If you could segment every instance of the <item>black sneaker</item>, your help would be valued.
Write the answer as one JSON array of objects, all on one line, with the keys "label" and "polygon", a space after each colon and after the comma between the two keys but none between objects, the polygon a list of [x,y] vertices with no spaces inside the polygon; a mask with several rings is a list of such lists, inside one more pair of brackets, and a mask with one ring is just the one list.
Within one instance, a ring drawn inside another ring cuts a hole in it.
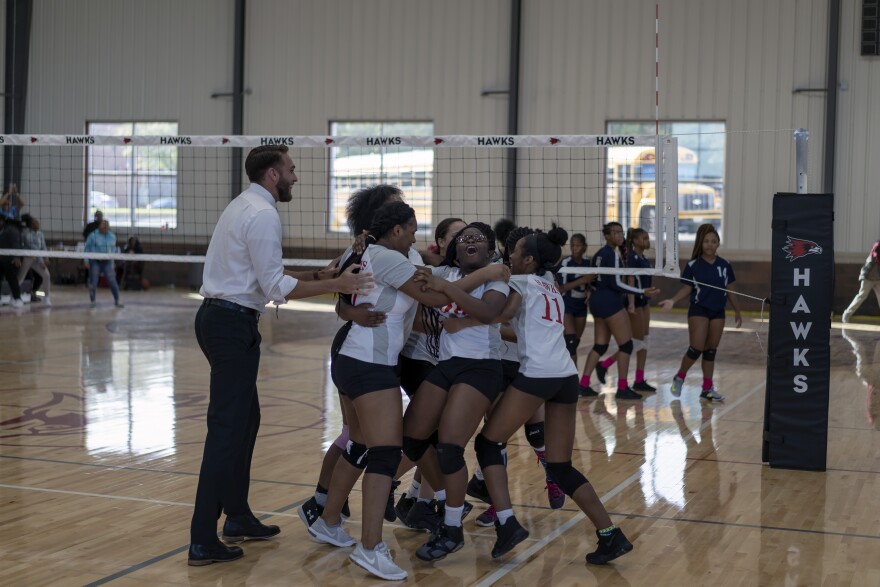
[{"label": "black sneaker", "polygon": [[633,545],[625,536],[619,528],[615,528],[611,535],[604,537],[600,535],[598,531],[596,533],[599,538],[597,550],[586,555],[586,562],[591,564],[602,565],[607,563],[629,552],[633,549]]},{"label": "black sneaker", "polygon": [[395,491],[401,482],[397,480],[392,479],[392,484],[387,501],[384,515],[384,519],[389,522],[393,522],[396,521],[397,517],[395,510],[395,506],[394,499]]},{"label": "black sneaker", "polygon": [[632,386],[632,390],[639,392],[656,392],[656,387],[651,385],[645,381],[635,382]]},{"label": "black sneaker", "polygon": [[467,486],[466,493],[467,495],[484,502],[484,503],[491,504],[491,499],[485,481],[477,478],[474,474],[469,481]]},{"label": "black sneaker", "polygon": [[463,503],[462,517],[462,521],[467,518],[469,514],[473,509],[473,505],[465,499]]},{"label": "black sneaker", "polygon": [[633,391],[630,387],[627,387],[623,389],[618,389],[616,393],[616,399],[621,400],[638,400],[643,399],[641,395]]},{"label": "black sneaker", "polygon": [[320,506],[314,496],[313,496],[300,506],[297,511],[300,518],[308,529],[322,515],[324,507]]},{"label": "black sneaker", "polygon": [[599,394],[594,390],[593,390],[591,386],[587,386],[579,385],[579,397],[598,397]]},{"label": "black sneaker", "polygon": [[461,549],[464,545],[463,528],[460,526],[448,526],[441,524],[438,529],[434,532],[428,542],[417,549],[416,556],[420,559],[426,561],[434,561],[441,560],[448,555]]},{"label": "black sneaker", "polygon": [[605,384],[606,380],[607,368],[603,367],[601,363],[597,363],[595,370],[596,375],[598,380],[603,384]]},{"label": "black sneaker", "polygon": [[394,508],[397,518],[401,520],[402,523],[406,524],[406,519],[409,512],[417,501],[416,498],[409,498],[406,493],[403,493]]},{"label": "black sneaker", "polygon": [[441,519],[436,510],[436,502],[431,502],[417,501],[411,508],[406,517],[404,522],[407,527],[417,530],[426,530],[433,533],[439,527]]},{"label": "black sneaker", "polygon": [[515,517],[510,517],[504,525],[501,525],[496,518],[495,527],[497,539],[491,553],[492,558],[498,558],[511,551],[517,545],[529,536],[529,532],[521,526]]}]

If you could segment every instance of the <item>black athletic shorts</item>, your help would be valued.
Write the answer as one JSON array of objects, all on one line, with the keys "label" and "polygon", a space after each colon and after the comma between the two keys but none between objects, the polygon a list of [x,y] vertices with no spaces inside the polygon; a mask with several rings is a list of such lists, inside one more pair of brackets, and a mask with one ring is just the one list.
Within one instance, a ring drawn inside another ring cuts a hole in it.
[{"label": "black athletic shorts", "polygon": [[415,394],[421,384],[428,376],[434,368],[434,365],[428,361],[414,359],[400,355],[400,385],[409,397]]},{"label": "black athletic shorts", "polygon": [[340,353],[331,364],[331,376],[341,393],[352,400],[367,393],[381,390],[399,388],[400,380],[396,373],[395,366],[384,365],[361,361]]},{"label": "black athletic shorts", "polygon": [[721,319],[726,319],[725,309],[717,310],[710,309],[703,306],[691,304],[688,311],[688,317],[704,317],[710,320]]},{"label": "black athletic shorts", "polygon": [[569,314],[575,317],[586,317],[588,310],[585,298],[576,298],[564,297],[564,313]]},{"label": "black athletic shorts", "polygon": [[548,402],[567,404],[578,403],[578,375],[572,375],[564,377],[544,378],[529,377],[519,374],[511,386],[523,392],[538,397]]},{"label": "black athletic shorts", "polygon": [[503,370],[501,360],[491,359],[470,359],[458,357],[453,357],[438,363],[427,378],[427,381],[447,391],[454,385],[462,383],[472,386],[488,398],[490,402],[494,401],[502,390]]},{"label": "black athletic shorts", "polygon": [[505,391],[519,374],[520,362],[507,360],[502,359],[502,364],[503,380],[501,392]]}]

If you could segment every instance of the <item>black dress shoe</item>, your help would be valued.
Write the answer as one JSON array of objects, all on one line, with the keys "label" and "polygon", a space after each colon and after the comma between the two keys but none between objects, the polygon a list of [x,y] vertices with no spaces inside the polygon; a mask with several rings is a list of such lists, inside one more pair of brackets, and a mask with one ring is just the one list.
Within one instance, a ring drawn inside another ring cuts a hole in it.
[{"label": "black dress shoe", "polygon": [[258,540],[267,539],[280,534],[280,528],[276,525],[264,525],[259,520],[252,516],[229,516],[223,526],[222,539],[228,542],[237,543],[247,540]]},{"label": "black dress shoe", "polygon": [[235,560],[242,557],[244,553],[240,547],[232,546],[227,546],[218,541],[210,544],[190,544],[188,558],[188,565],[193,566],[202,566],[211,564],[215,562],[227,562]]}]

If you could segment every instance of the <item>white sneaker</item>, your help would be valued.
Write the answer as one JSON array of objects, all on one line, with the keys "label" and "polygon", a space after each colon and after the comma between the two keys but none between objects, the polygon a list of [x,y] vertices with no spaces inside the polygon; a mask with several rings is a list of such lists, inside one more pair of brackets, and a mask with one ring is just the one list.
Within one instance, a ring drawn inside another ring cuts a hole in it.
[{"label": "white sneaker", "polygon": [[355,545],[357,541],[345,532],[341,524],[337,526],[329,526],[322,518],[318,518],[308,529],[309,534],[319,542],[333,545],[339,547],[347,547]]},{"label": "white sneaker", "polygon": [[701,400],[704,400],[716,402],[721,402],[725,400],[725,397],[719,393],[713,387],[708,390],[702,391],[700,395]]},{"label": "white sneaker", "polygon": [[52,303],[49,297],[44,297],[43,300],[44,305],[47,306],[52,306]]},{"label": "white sneaker", "polygon": [[356,547],[349,557],[351,561],[363,568],[372,574],[382,579],[394,581],[405,580],[408,576],[407,572],[397,565],[393,560],[389,550],[384,542],[379,542],[373,550],[368,550],[363,547],[362,543],[358,542]]},{"label": "white sneaker", "polygon": [[672,395],[676,397],[680,397],[682,388],[683,387],[684,379],[677,376],[675,376],[671,387],[671,391]]},{"label": "white sneaker", "polygon": [[24,302],[20,299],[13,299],[11,305],[12,307],[16,307],[16,308],[24,306]]}]

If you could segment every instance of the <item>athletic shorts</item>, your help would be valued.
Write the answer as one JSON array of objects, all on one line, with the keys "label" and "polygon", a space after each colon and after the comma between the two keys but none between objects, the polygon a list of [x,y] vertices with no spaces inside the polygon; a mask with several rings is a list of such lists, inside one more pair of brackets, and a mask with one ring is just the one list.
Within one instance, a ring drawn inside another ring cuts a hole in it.
[{"label": "athletic shorts", "polygon": [[506,360],[502,359],[503,382],[501,392],[505,391],[519,374],[520,363],[515,361]]},{"label": "athletic shorts", "polygon": [[624,296],[610,290],[598,290],[592,294],[589,300],[589,305],[590,311],[595,318],[608,318],[625,309]]},{"label": "athletic shorts", "polygon": [[401,355],[400,360],[400,384],[403,389],[410,397],[415,394],[421,384],[428,376],[434,368],[434,365],[428,361],[414,359]]},{"label": "athletic shorts", "polygon": [[688,317],[704,317],[710,320],[720,319],[724,320],[726,316],[724,308],[719,310],[715,309],[710,309],[703,306],[691,304],[689,308],[688,313]]},{"label": "athletic shorts", "polygon": [[494,401],[502,390],[503,370],[501,360],[491,359],[470,359],[458,357],[454,357],[439,362],[428,376],[427,381],[447,391],[455,384],[466,384],[472,386],[489,399],[490,402]]},{"label": "athletic shorts", "polygon": [[637,295],[635,298],[634,304],[636,308],[639,308],[648,306],[650,302],[650,298],[642,295]]},{"label": "athletic shorts", "polygon": [[400,380],[396,373],[396,367],[361,361],[340,353],[331,364],[331,376],[341,393],[352,400],[367,393],[381,390],[399,388]]},{"label": "athletic shorts", "polygon": [[540,398],[548,402],[567,404],[578,403],[578,375],[572,375],[564,377],[546,378],[534,378],[519,374],[511,385],[515,388],[526,393]]},{"label": "athletic shorts", "polygon": [[584,298],[576,298],[564,297],[564,313],[569,314],[577,318],[587,316],[587,304]]}]

